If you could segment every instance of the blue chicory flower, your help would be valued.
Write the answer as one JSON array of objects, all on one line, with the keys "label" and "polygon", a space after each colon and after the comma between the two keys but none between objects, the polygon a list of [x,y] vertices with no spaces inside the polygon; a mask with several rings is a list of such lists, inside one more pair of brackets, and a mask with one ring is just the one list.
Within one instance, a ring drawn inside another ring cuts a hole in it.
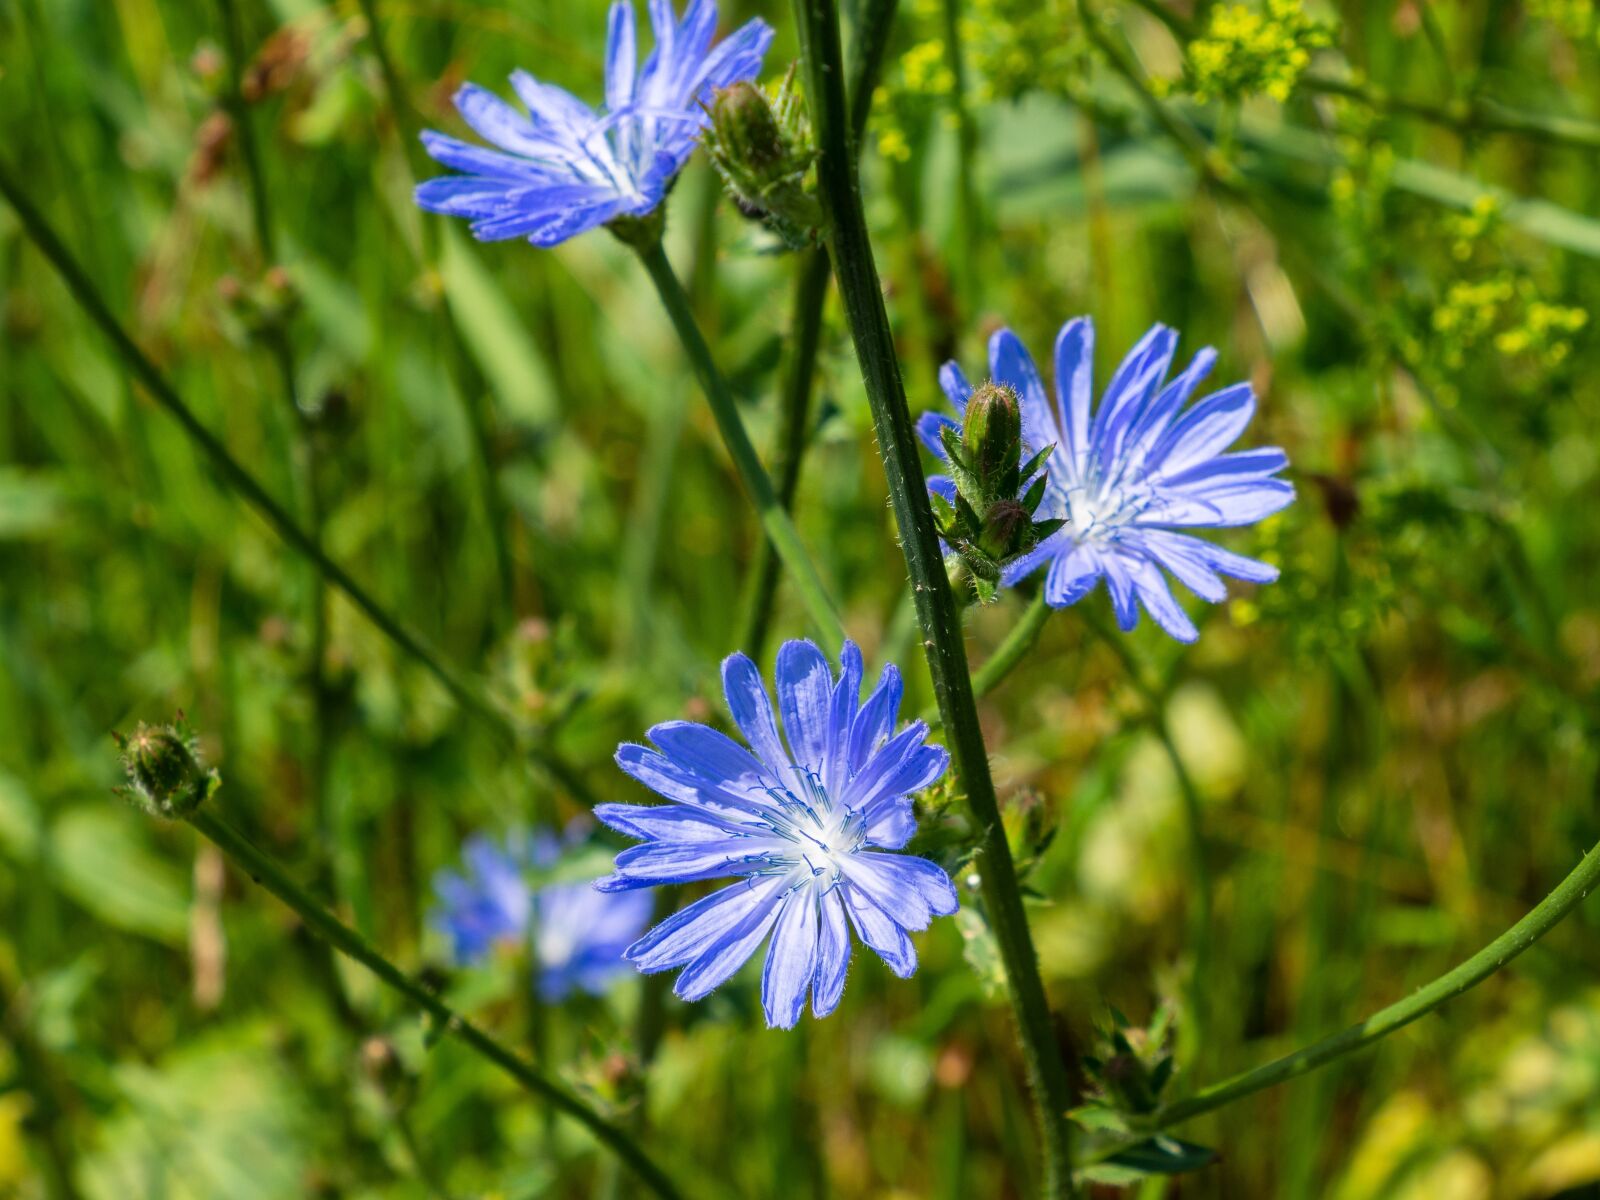
[{"label": "blue chicory flower", "polygon": [[638,70],[634,13],[629,0],[617,0],[610,9],[605,72],[605,107],[597,111],[566,91],[517,70],[510,81],[528,116],[477,85],[465,84],[453,98],[460,115],[477,134],[501,149],[491,150],[430,130],[421,136],[428,154],[443,165],[463,173],[427,180],[416,189],[416,202],[427,211],[473,219],[472,232],[482,241],[524,237],[536,246],[552,246],[618,217],[642,217],[655,209],[692,153],[709,119],[704,108],[714,89],[756,77],[774,31],[756,18],[711,49],[718,14],[715,0],[692,0],[680,21],[671,0],[649,0],[656,45]]},{"label": "blue chicory flower", "polygon": [[[1105,579],[1120,629],[1134,629],[1141,605],[1165,632],[1184,643],[1196,640],[1199,631],[1169,591],[1163,568],[1202,599],[1216,604],[1227,597],[1222,575],[1256,583],[1274,582],[1277,568],[1178,531],[1187,528],[1221,528],[1252,524],[1286,507],[1296,497],[1291,483],[1273,477],[1289,465],[1283,449],[1269,447],[1225,453],[1253,417],[1256,401],[1249,383],[1235,383],[1186,408],[1186,403],[1217,360],[1215,350],[1203,348],[1178,377],[1166,382],[1178,340],[1177,332],[1157,323],[1118,366],[1096,410],[1091,411],[1094,324],[1085,316],[1066,323],[1054,345],[1056,405],[1049,404],[1040,374],[1026,348],[1012,331],[1001,328],[989,341],[991,379],[1012,388],[1021,400],[1023,440],[1033,452],[1054,445],[1046,467],[1050,481],[1040,517],[1066,517],[1069,524],[1004,569],[1002,581],[1010,586],[1048,563],[1043,597],[1055,608],[1075,604]],[[953,361],[940,370],[940,384],[959,416],[972,389]],[[933,453],[943,458],[939,427],[959,423],[932,411],[919,419],[918,434]],[[929,488],[949,497],[954,489],[948,477],[931,476]]]},{"label": "blue chicory flower", "polygon": [[449,937],[458,964],[480,961],[498,944],[524,944],[532,937],[539,995],[548,1002],[560,1002],[575,989],[598,995],[627,967],[622,953],[650,921],[651,905],[647,894],[599,894],[585,882],[554,883],[535,888],[528,883],[529,869],[553,867],[566,847],[549,833],[512,841],[505,849],[486,837],[474,837],[465,844],[463,873],[443,871],[434,880],[439,903],[433,924]]},{"label": "blue chicory flower", "polygon": [[914,974],[918,960],[908,934],[959,907],[954,886],[945,871],[929,860],[883,852],[903,849],[916,828],[911,796],[935,782],[947,767],[948,753],[924,742],[929,728],[920,720],[895,733],[903,685],[896,667],[886,667],[874,692],[861,704],[862,655],[846,641],[836,681],[822,652],[810,641],[789,641],[778,652],[775,678],[787,749],[759,670],[747,655],[733,654],[723,664],[723,687],[733,719],[751,749],[704,725],[681,721],[658,724],[647,734],[656,748],[623,744],[616,759],[624,771],[672,803],[653,806],[600,804],[594,815],[616,830],[644,842],[619,853],[614,874],[594,884],[605,893],[718,878],[738,880],[672,915],[627,949],[626,956],[644,973],[682,968],[674,989],[683,1000],[700,1000],[734,974],[771,933],[761,985],[768,1025],[791,1029],[810,998],[813,1016],[826,1017],[841,1001],[851,950],[850,928],[902,978]]}]

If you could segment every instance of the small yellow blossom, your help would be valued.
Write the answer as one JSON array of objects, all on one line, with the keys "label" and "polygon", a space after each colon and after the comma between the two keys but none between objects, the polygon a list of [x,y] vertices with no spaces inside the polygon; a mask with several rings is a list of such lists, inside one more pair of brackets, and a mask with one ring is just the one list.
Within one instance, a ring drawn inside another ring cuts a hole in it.
[{"label": "small yellow blossom", "polygon": [[1187,50],[1188,68],[1184,86],[1200,101],[1241,99],[1261,93],[1281,102],[1288,99],[1311,60],[1312,51],[1332,45],[1332,27],[1307,17],[1299,0],[1267,0],[1263,9],[1237,4],[1214,7],[1204,34],[1191,42]]}]

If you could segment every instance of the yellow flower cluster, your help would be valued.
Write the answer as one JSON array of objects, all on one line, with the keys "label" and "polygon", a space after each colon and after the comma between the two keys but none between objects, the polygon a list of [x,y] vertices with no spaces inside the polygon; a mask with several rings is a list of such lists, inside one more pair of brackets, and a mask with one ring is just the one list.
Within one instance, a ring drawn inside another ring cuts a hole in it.
[{"label": "yellow flower cluster", "polygon": [[1062,91],[1075,76],[1074,62],[1086,49],[1069,0],[969,0],[961,25],[962,39],[970,65],[975,98],[980,102],[1016,98],[1031,90]]},{"label": "yellow flower cluster", "polygon": [[935,38],[920,43],[906,52],[900,60],[901,76],[905,87],[909,92],[938,97],[949,95],[954,91],[954,76],[948,65],[945,45],[942,39]]},{"label": "yellow flower cluster", "polygon": [[1452,236],[1451,255],[1458,261],[1465,262],[1471,259],[1479,242],[1499,230],[1503,214],[1501,204],[1494,195],[1484,194],[1476,199],[1467,213],[1449,216],[1446,221],[1446,230]]},{"label": "yellow flower cluster", "polygon": [[[975,105],[1015,99],[1033,90],[1065,91],[1082,71],[1075,70],[1075,60],[1085,52],[1084,40],[1072,14],[1072,0],[965,0],[957,21],[957,39],[964,59],[967,103]],[[879,156],[898,163],[911,160],[913,131],[923,129],[929,116],[940,113],[944,124],[954,127],[955,118],[951,103],[956,88],[948,48],[943,0],[912,0],[906,23],[920,38],[893,65],[874,97],[873,127]]]},{"label": "yellow flower cluster", "polygon": [[1442,336],[1440,350],[1447,366],[1460,367],[1468,353],[1487,342],[1504,358],[1527,358],[1546,368],[1558,366],[1571,352],[1571,338],[1588,325],[1588,313],[1583,308],[1552,303],[1541,298],[1532,280],[1505,270],[1485,280],[1460,280],[1450,285],[1441,304],[1432,315],[1433,331]]},{"label": "yellow flower cluster", "polygon": [[1315,50],[1333,44],[1332,27],[1307,17],[1299,0],[1266,0],[1264,9],[1254,9],[1241,4],[1219,6],[1212,11],[1205,33],[1190,43],[1187,52],[1187,76],[1184,85],[1201,103],[1216,99],[1238,100],[1261,93],[1281,102],[1288,99]]}]

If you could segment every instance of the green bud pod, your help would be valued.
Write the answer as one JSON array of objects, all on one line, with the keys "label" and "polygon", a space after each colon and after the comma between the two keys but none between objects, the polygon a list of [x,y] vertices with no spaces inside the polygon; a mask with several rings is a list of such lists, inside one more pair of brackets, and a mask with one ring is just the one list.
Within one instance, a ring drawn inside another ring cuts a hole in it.
[{"label": "green bud pod", "polygon": [[141,723],[130,737],[113,735],[122,751],[129,784],[118,790],[150,814],[170,818],[186,817],[211,795],[220,782],[216,772],[203,766],[199,758],[197,745],[180,716],[172,725],[152,726]]},{"label": "green bud pod", "polygon": [[966,407],[963,419],[962,445],[967,465],[987,491],[992,492],[1008,472],[1015,473],[1019,467],[1021,447],[1020,406],[1015,391],[1004,385],[986,382],[974,391]]},{"label": "green bud pod", "polygon": [[740,81],[729,87],[717,90],[710,112],[715,137],[722,153],[759,176],[785,163],[788,155],[786,140],[767,94],[759,87],[749,81]]},{"label": "green bud pod", "polygon": [[702,143],[740,213],[764,225],[792,250],[818,244],[821,237],[822,212],[809,175],[815,154],[792,67],[774,94],[745,81],[716,91],[709,112],[711,124]]},{"label": "green bud pod", "polygon": [[1004,561],[1015,555],[1022,548],[1020,540],[1029,533],[1032,525],[1029,511],[1015,500],[1002,499],[991,505],[984,517],[982,531],[978,540],[979,549],[997,561]]}]

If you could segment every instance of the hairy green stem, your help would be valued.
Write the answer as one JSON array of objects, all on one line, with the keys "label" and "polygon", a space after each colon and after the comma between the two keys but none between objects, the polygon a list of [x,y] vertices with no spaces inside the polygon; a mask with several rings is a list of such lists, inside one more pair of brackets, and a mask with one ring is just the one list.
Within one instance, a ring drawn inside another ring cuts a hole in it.
[{"label": "hairy green stem", "polygon": [[[807,253],[796,276],[789,362],[785,374],[779,410],[779,425],[773,462],[778,499],[784,510],[791,512],[809,433],[810,404],[824,307],[831,271],[826,251],[818,248]],[[779,562],[769,541],[764,539],[757,545],[750,571],[751,584],[737,647],[758,660],[769,632],[778,575]]]},{"label": "hairy green stem", "polygon": [[843,62],[835,0],[794,0],[810,106],[819,152],[818,175],[833,264],[872,412],[933,683],[953,757],[980,839],[979,872],[985,904],[1006,969],[1007,981],[1039,1125],[1046,1196],[1072,1195],[1071,1130],[1066,1114],[1073,1101],[1067,1068],[1055,1031],[993,785],[966,659],[959,608],[947,577],[863,211],[843,88]]},{"label": "hairy green stem", "polygon": [[173,417],[224,482],[264,519],[286,545],[309,560],[400,650],[433,676],[463,708],[491,726],[509,743],[520,747],[552,777],[590,807],[595,799],[579,776],[551,749],[530,744],[523,729],[489,696],[480,683],[454,669],[415,632],[381,605],[334,560],[195,415],[155,365],[120,324],[84,270],[17,183],[9,168],[0,164],[0,192],[11,205],[30,239],[55,269],[73,297],[152,398]]},{"label": "hairy green stem", "polygon": [[1042,588],[1001,643],[973,676],[973,690],[978,697],[986,696],[1023,660],[1037,641],[1053,609],[1046,603]]},{"label": "hairy green stem", "polygon": [[777,553],[791,573],[816,630],[826,642],[831,653],[836,653],[846,637],[838,612],[753,447],[728,386],[718,370],[694,316],[689,300],[658,239],[638,248],[638,254],[692,364],[739,477]]},{"label": "hairy green stem", "polygon": [[562,1083],[550,1077],[475,1024],[455,1012],[429,988],[399,968],[352,928],[344,924],[270,858],[219,816],[201,807],[187,817],[188,822],[257,882],[295,912],[311,932],[372,972],[379,980],[429,1014],[444,1032],[456,1037],[476,1053],[512,1077],[528,1091],[580,1123],[621,1160],[663,1200],[683,1200],[682,1193],[624,1129],[601,1116]]}]

